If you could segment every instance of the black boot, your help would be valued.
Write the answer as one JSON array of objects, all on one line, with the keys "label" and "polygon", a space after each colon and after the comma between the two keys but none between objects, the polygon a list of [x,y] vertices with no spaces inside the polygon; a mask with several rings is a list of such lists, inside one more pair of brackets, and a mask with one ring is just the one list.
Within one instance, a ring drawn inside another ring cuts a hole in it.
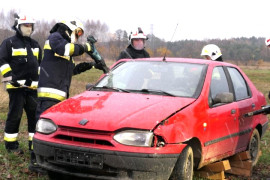
[{"label": "black boot", "polygon": [[39,166],[37,163],[35,154],[32,149],[31,151],[30,149],[30,163],[28,167],[29,171],[30,171],[43,174],[47,174],[47,171]]},{"label": "black boot", "polygon": [[8,152],[9,153],[13,153],[17,155],[21,155],[24,154],[23,150],[19,148],[19,144],[18,141],[15,141],[11,142],[5,141],[5,147]]}]

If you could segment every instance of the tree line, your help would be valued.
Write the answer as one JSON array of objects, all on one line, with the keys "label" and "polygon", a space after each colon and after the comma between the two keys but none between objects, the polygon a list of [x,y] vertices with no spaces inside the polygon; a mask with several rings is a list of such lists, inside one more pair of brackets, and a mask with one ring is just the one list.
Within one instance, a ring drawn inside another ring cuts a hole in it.
[{"label": "tree line", "polygon": [[[172,42],[161,39],[153,34],[148,34],[148,39],[146,42],[146,49],[149,53],[151,57],[162,57],[166,54],[167,57],[178,57],[197,58],[201,58],[200,54],[203,47],[208,44],[215,44],[220,47],[225,61],[227,60],[241,62],[246,64],[251,61],[270,61],[270,50],[266,48],[263,37],[252,37],[248,38],[244,37],[227,39],[194,40],[183,40]],[[99,41],[96,44],[98,50],[102,56],[106,59],[114,60],[118,57],[119,53],[127,47],[129,43],[128,38],[130,32],[125,31],[120,28],[113,33],[109,32],[109,26],[105,23],[101,23],[98,19],[97,21],[91,20],[83,21],[85,33],[84,34],[78,43],[82,43],[85,42],[88,35],[92,35]],[[11,28],[14,23],[14,16],[15,10],[11,10],[6,14],[2,11],[0,14],[0,43],[5,39],[11,36],[15,33]],[[31,37],[38,41],[42,48],[49,34],[49,32],[56,22],[55,20],[49,21],[42,20],[36,22],[34,32]],[[84,59],[84,56],[79,57]]]}]

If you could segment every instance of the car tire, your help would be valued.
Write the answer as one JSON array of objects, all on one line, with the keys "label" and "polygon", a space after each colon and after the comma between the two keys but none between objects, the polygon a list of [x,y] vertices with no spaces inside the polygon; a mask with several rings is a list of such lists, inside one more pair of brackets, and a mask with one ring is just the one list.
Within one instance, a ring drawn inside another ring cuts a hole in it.
[{"label": "car tire", "polygon": [[193,151],[192,149],[188,144],[181,153],[177,161],[173,171],[171,175],[170,180],[192,180],[193,178],[193,170],[194,162]]},{"label": "car tire", "polygon": [[257,164],[260,154],[259,156],[260,146],[260,135],[257,129],[254,129],[253,133],[252,134],[249,142],[248,151],[251,157],[252,162],[252,166],[255,166]]}]

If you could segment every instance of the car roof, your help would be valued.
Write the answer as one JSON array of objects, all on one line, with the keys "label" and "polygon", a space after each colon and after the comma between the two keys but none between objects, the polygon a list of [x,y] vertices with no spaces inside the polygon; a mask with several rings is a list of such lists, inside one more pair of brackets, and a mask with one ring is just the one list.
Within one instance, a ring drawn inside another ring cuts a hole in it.
[{"label": "car roof", "polygon": [[[207,65],[211,64],[215,66],[216,65],[223,65],[237,67],[234,65],[229,63],[218,61],[207,60],[203,59],[189,58],[170,57],[166,57],[165,61],[170,62],[179,62],[190,63],[203,64],[207,64]],[[163,61],[163,57],[154,57],[152,58],[146,58],[130,59],[123,59],[119,60],[119,62],[122,61]]]}]

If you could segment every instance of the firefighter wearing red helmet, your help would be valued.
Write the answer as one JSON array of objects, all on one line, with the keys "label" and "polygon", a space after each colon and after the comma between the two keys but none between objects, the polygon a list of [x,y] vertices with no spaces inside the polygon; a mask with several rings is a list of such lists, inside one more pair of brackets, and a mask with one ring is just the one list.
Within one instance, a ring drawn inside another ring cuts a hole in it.
[{"label": "firefighter wearing red helmet", "polygon": [[39,75],[39,65],[41,61],[42,51],[37,41],[31,38],[31,34],[33,33],[35,21],[30,16],[14,14],[15,22],[11,29],[17,31],[15,35],[4,40],[1,45],[0,50],[0,69],[3,77],[2,81],[5,83],[5,87],[9,95],[9,110],[6,121],[4,137],[5,147],[8,152],[12,152],[18,154],[22,154],[23,152],[19,147],[18,137],[19,127],[23,111],[23,109],[25,110],[28,122],[29,144],[29,150],[32,151],[32,140],[35,130],[36,121],[35,118],[37,95],[37,87]]},{"label": "firefighter wearing red helmet", "polygon": [[131,32],[129,36],[129,41],[130,43],[128,47],[123,51],[122,51],[117,59],[118,60],[127,58],[128,59],[144,58],[148,58],[150,57],[149,53],[145,50],[145,42],[148,38],[143,32],[141,28],[140,27],[136,30]]}]

